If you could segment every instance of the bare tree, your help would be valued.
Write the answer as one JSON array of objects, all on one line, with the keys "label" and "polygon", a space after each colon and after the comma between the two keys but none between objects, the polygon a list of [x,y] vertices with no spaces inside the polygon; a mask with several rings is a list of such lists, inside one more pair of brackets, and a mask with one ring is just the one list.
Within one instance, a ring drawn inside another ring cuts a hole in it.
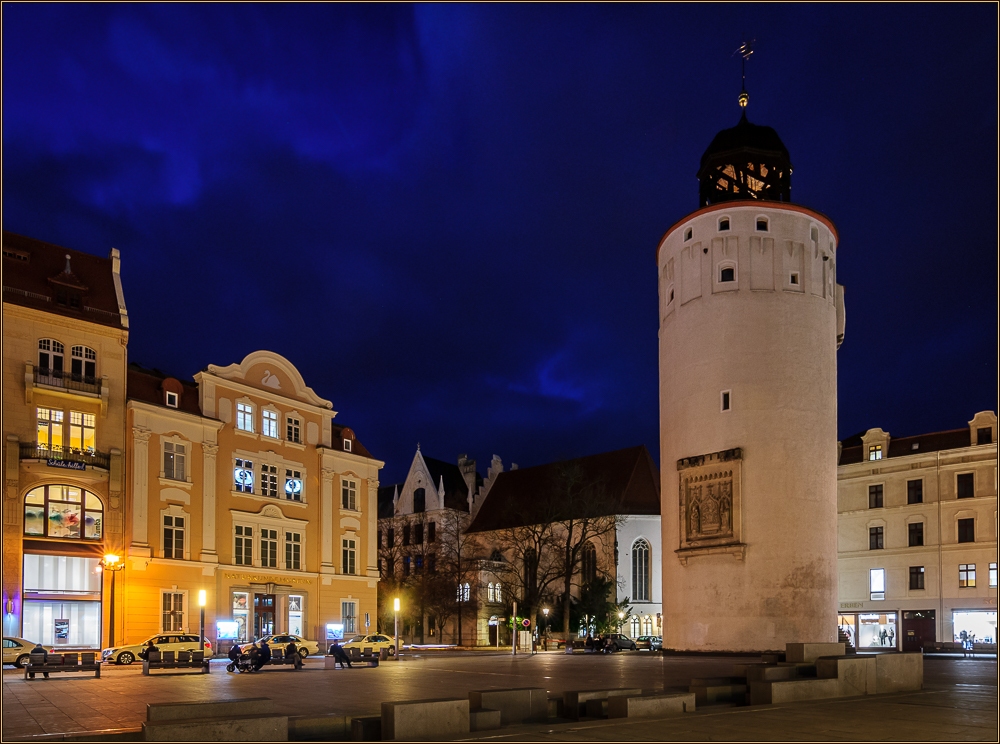
[{"label": "bare tree", "polygon": [[465,532],[471,517],[468,513],[452,509],[437,512],[436,535],[437,572],[442,584],[435,594],[435,609],[439,627],[443,630],[447,620],[454,616],[457,624],[456,640],[459,646],[463,641],[463,616],[475,611],[478,606],[478,595],[471,591],[466,601],[460,589],[467,583],[474,583],[475,563],[473,558],[477,549],[476,537]]}]

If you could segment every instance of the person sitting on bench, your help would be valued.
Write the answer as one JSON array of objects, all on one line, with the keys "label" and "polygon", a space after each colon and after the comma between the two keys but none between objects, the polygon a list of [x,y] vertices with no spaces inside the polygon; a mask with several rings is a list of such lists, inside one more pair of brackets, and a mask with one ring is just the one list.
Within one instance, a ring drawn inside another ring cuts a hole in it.
[{"label": "person sitting on bench", "polygon": [[298,651],[298,649],[294,641],[290,641],[286,647],[284,653],[285,657],[293,660],[293,665],[296,670],[302,667],[302,659]]},{"label": "person sitting on bench", "polygon": [[254,663],[254,671],[258,671],[271,660],[272,654],[269,644],[265,641],[262,641],[260,645],[259,652],[256,660]]},{"label": "person sitting on bench", "polygon": [[[34,663],[41,657],[41,662],[46,663],[48,659],[48,652],[39,641],[30,653],[31,657],[30,663]],[[49,673],[46,671],[42,671],[44,678],[49,678]],[[36,673],[32,672],[29,672],[29,678],[34,679]]]},{"label": "person sitting on bench", "polygon": [[348,668],[351,668],[351,661],[346,653],[337,640],[335,640],[329,649],[328,654],[334,656],[335,660],[335,668],[337,663],[340,663],[342,669],[346,663]]},{"label": "person sitting on bench", "polygon": [[151,638],[147,643],[147,644],[138,654],[139,658],[144,660],[148,660],[149,654],[151,652],[158,652],[159,650]]}]

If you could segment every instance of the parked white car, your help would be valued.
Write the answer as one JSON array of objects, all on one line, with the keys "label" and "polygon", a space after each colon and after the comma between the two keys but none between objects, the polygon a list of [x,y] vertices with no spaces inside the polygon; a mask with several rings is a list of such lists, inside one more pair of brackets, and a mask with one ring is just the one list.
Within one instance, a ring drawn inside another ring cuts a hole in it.
[{"label": "parked white car", "polygon": [[344,648],[357,648],[360,652],[365,648],[371,648],[374,652],[378,652],[383,649],[388,649],[388,654],[392,657],[395,653],[395,647],[393,639],[383,634],[374,634],[366,636],[362,635],[357,635],[340,645]]},{"label": "parked white car", "polygon": [[[319,654],[319,646],[318,642],[305,639],[300,636],[292,634],[277,634],[266,636],[262,640],[266,640],[271,649],[272,655],[284,654],[284,650],[289,643],[294,641],[298,649],[298,652],[303,659],[307,658],[311,654]],[[247,652],[254,643],[246,643],[240,645],[241,651]]]},{"label": "parked white car", "polygon": [[[132,664],[139,656],[140,651],[152,640],[159,651],[200,651],[199,635],[171,633],[153,635],[138,644],[123,645],[102,650],[101,660],[106,663],[112,663],[124,665]],[[206,659],[212,655],[212,643],[205,639],[204,648]]]},{"label": "parked white car", "polygon": [[[3,637],[3,644],[2,661],[3,665],[15,665],[22,668],[28,664],[30,652],[36,645],[36,643],[23,638],[13,637]],[[44,648],[50,653],[55,653],[55,649],[50,646]]]}]

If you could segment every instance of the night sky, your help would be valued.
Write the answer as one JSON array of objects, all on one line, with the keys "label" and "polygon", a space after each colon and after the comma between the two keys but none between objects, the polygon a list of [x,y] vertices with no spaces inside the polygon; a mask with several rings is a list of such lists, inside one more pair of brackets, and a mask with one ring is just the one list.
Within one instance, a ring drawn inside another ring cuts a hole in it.
[{"label": "night sky", "polygon": [[716,132],[739,119],[740,61],[733,53],[745,37],[756,41],[747,70],[750,121],[775,127],[792,155],[792,200],[827,214],[839,228],[838,281],[846,285],[847,331],[839,356],[839,432],[842,438],[877,425],[897,436],[961,427],[978,411],[997,407],[997,5],[962,5],[297,5],[3,5],[3,229],[100,255],[118,247],[131,326],[129,359],[186,378],[210,363],[227,365],[262,347],[287,356],[385,466],[383,484],[403,479],[418,441],[426,454],[453,462],[461,452],[477,459],[483,475],[493,452],[524,467],[643,443],[658,460],[656,246],[664,231],[697,207],[697,162]]}]

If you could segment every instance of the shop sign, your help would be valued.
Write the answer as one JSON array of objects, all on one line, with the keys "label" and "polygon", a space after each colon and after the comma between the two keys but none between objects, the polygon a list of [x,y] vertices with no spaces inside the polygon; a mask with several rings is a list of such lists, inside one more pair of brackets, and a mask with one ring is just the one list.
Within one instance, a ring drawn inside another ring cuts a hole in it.
[{"label": "shop sign", "polygon": [[312,584],[312,579],[291,577],[275,577],[260,575],[229,573],[223,575],[228,579],[235,579],[253,583],[268,584],[266,583],[281,584]]},{"label": "shop sign", "polygon": [[52,467],[56,467],[83,471],[86,470],[86,463],[82,462],[68,461],[52,459],[47,459],[47,466]]},{"label": "shop sign", "polygon": [[859,608],[863,608],[863,602],[840,602],[840,608],[842,609]]}]

